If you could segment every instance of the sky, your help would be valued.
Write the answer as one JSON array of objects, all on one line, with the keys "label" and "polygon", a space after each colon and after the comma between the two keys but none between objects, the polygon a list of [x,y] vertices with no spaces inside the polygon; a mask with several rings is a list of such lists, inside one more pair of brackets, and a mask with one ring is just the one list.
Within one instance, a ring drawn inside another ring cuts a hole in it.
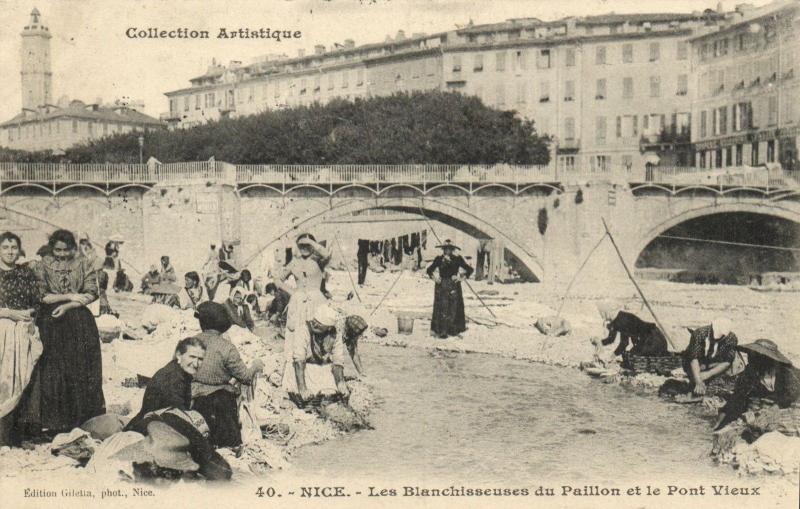
[{"label": "sky", "polygon": [[[717,7],[716,0],[330,0],[0,0],[0,91],[0,120],[10,118],[20,111],[20,33],[35,6],[41,13],[43,21],[51,32],[52,90],[54,102],[61,96],[92,102],[100,97],[106,103],[125,96],[144,101],[146,113],[156,116],[169,109],[164,92],[189,86],[189,79],[203,73],[213,58],[225,63],[235,59],[248,63],[260,55],[282,53],[295,57],[300,48],[311,54],[315,44],[332,45],[350,38],[359,44],[380,42],[402,29],[409,35],[415,32],[433,33],[453,29],[472,20],[477,24],[497,22],[516,17],[535,17],[546,20],[564,17],[607,13],[656,12],[687,12]],[[301,31],[301,38],[294,40],[227,40],[214,38],[220,27],[238,28],[243,27]],[[186,28],[211,31],[212,36],[209,40],[128,39],[125,34],[130,27],[167,29]],[[745,0],[723,0],[723,8],[730,10]],[[766,4],[769,0],[748,0],[756,6]]]}]

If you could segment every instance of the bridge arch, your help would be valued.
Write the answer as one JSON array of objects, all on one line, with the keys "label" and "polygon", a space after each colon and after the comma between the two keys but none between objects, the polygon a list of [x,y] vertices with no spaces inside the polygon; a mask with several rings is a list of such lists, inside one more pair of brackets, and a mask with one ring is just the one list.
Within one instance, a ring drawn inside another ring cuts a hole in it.
[{"label": "bridge arch", "polygon": [[650,243],[670,229],[690,220],[706,216],[729,213],[749,213],[780,218],[800,224],[800,211],[795,210],[772,203],[761,204],[757,203],[742,203],[715,204],[702,206],[684,211],[653,226],[642,236],[635,246],[630,259],[636,261],[641,254]]},{"label": "bridge arch", "polygon": [[[483,239],[493,238],[502,240],[507,250],[533,275],[541,281],[545,274],[543,266],[534,254],[500,226],[491,223],[470,210],[434,199],[406,198],[364,199],[350,199],[344,202],[334,204],[323,213],[300,220],[291,230],[303,231],[315,229],[325,222],[340,216],[371,210],[385,209],[421,215],[430,219],[444,223],[476,238]],[[266,246],[255,253],[254,259]]]}]

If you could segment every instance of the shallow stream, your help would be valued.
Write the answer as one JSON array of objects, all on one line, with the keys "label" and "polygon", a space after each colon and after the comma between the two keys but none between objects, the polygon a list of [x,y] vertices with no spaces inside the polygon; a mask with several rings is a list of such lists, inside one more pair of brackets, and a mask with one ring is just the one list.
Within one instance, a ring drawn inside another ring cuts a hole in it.
[{"label": "shallow stream", "polygon": [[480,354],[459,354],[365,345],[361,353],[380,399],[370,418],[375,429],[300,450],[293,459],[292,473],[308,478],[391,480],[396,482],[425,481],[511,483],[529,484],[541,481],[558,481],[558,485],[570,483],[592,484],[645,483],[655,478],[663,485],[674,479],[699,483],[735,480],[736,474],[728,467],[715,467],[709,457],[711,445],[710,423],[684,406],[662,402],[655,396],[637,394],[625,388],[592,380],[579,371]]}]

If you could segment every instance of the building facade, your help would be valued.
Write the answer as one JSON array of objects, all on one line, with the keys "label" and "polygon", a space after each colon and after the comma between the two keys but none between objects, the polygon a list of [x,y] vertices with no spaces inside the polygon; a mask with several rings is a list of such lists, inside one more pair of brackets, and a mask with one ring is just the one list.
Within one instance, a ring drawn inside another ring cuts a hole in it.
[{"label": "building facade", "polygon": [[697,96],[693,104],[693,138],[696,166],[711,168],[779,163],[786,169],[798,170],[798,140],[800,133],[800,28],[800,4],[794,1],[780,3],[749,11],[743,19],[724,25],[717,31],[695,37],[691,41],[695,62],[694,76],[697,80]]},{"label": "building facade", "polygon": [[175,127],[189,127],[220,118],[248,115],[272,109],[344,99],[388,95],[398,92],[446,90],[477,96],[490,107],[517,111],[522,117],[534,120],[538,132],[552,137],[551,147],[560,168],[589,167],[602,171],[614,165],[625,168],[651,161],[679,165],[691,164],[694,152],[689,145],[695,80],[691,79],[690,39],[739,14],[708,11],[695,13],[608,15],[573,18],[547,22],[532,18],[514,19],[491,25],[473,25],[433,35],[399,33],[382,43],[357,47],[351,39],[327,51],[324,46],[316,46],[313,54],[291,58],[271,57],[244,67],[236,61],[227,66],[213,64],[204,75],[193,79],[189,88],[168,92],[170,111],[161,117]]},{"label": "building facade", "polygon": [[113,104],[105,105],[98,101],[88,105],[81,101],[63,98],[55,103],[52,98],[52,83],[50,45],[51,35],[48,28],[43,24],[41,15],[35,7],[30,15],[30,20],[21,33],[21,87],[22,111],[9,120],[0,124],[0,146],[16,150],[37,151],[47,150],[61,151],[75,145],[118,133],[137,131],[147,132],[152,129],[161,129],[165,127],[162,122],[136,110],[144,106],[127,101],[117,101]]}]

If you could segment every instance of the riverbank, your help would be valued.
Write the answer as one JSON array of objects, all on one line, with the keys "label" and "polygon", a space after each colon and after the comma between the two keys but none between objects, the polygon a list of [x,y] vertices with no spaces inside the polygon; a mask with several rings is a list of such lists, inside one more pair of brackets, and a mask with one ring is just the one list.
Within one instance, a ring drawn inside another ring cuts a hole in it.
[{"label": "riverbank", "polygon": [[[656,398],[659,389],[668,378],[686,379],[681,370],[675,370],[670,377],[647,373],[634,374],[621,368],[612,353],[614,347],[595,346],[596,340],[606,335],[596,305],[611,298],[645,319],[652,319],[631,286],[622,284],[608,285],[602,289],[580,288],[575,294],[564,299],[543,286],[518,284],[504,285],[470,282],[476,293],[464,288],[468,330],[459,337],[443,340],[431,336],[429,314],[434,284],[417,274],[404,274],[387,297],[382,308],[376,311],[351,299],[344,305],[352,312],[372,314],[369,321],[373,329],[364,342],[396,347],[419,349],[446,356],[446,352],[486,354],[544,364],[579,369],[602,383],[624,386],[645,397]],[[800,339],[797,335],[799,299],[795,292],[757,292],[745,287],[713,285],[704,286],[652,281],[643,283],[644,290],[673,343],[673,351],[682,351],[689,342],[688,328],[706,324],[718,316],[730,317],[741,344],[760,338],[773,338],[796,364],[800,358]],[[796,448],[800,440],[800,414],[788,409],[771,415],[755,411],[746,417],[758,426],[744,423],[726,428],[727,434],[712,434],[710,429],[722,400],[708,399],[700,403],[680,406],[708,422],[708,433],[714,441],[708,452],[720,464],[751,475],[776,475],[797,484],[798,465],[774,451]],[[534,326],[538,318],[557,315],[559,309],[572,328],[568,334],[556,337],[543,335]],[[370,275],[373,279],[370,287],[359,289],[362,302],[378,302],[397,276],[393,274]],[[397,316],[415,317],[412,334],[398,334]],[[741,437],[751,432],[768,437],[769,448],[757,443],[751,445]],[[348,290],[346,276],[337,278],[342,293]],[[390,331],[384,337],[374,334],[375,327]],[[775,432],[785,438],[775,439]]]},{"label": "riverbank", "polygon": [[[259,321],[255,334],[235,326],[227,334],[238,349],[246,364],[257,358],[264,362],[265,368],[253,390],[253,398],[248,405],[250,429],[242,428],[244,445],[238,455],[227,449],[219,450],[234,470],[234,479],[239,481],[289,467],[289,456],[302,447],[335,439],[368,423],[368,415],[374,398],[369,385],[354,378],[352,372],[346,373],[350,390],[349,409],[345,409],[338,403],[323,405],[313,410],[300,410],[289,400],[280,385],[284,365],[283,340],[276,328]],[[112,295],[110,299],[112,308],[118,311],[127,331],[139,339],[123,339],[120,332],[112,341],[102,343],[104,390],[107,413],[115,414],[127,420],[139,411],[144,391],[144,382],[172,358],[175,346],[180,339],[200,333],[199,324],[192,311],[179,311],[160,305],[149,305],[147,296],[132,294]],[[0,447],[0,477],[23,479],[46,471],[84,481],[117,476],[116,472],[97,472],[81,467],[76,459],[52,455],[49,442],[18,448]],[[156,329],[148,333],[141,325]],[[100,444],[95,441],[93,445],[96,449]]]}]

